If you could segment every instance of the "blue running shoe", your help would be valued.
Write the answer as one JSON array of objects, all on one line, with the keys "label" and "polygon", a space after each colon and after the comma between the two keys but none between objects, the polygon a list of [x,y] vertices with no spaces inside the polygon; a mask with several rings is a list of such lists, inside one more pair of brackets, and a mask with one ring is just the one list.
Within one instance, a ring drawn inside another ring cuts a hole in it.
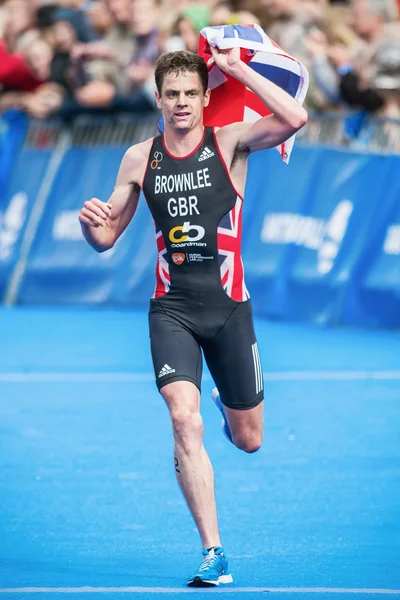
[{"label": "blue running shoe", "polygon": [[216,387],[212,391],[212,398],[215,404],[222,414],[223,418],[221,425],[224,434],[227,439],[232,443],[233,443],[231,431],[227,420],[225,414],[223,405],[221,401],[219,393]]},{"label": "blue running shoe", "polygon": [[203,560],[198,570],[188,581],[187,585],[191,587],[211,587],[229,583],[233,581],[232,575],[229,572],[228,561],[225,555],[222,546],[218,548],[212,548],[208,550],[203,550]]}]

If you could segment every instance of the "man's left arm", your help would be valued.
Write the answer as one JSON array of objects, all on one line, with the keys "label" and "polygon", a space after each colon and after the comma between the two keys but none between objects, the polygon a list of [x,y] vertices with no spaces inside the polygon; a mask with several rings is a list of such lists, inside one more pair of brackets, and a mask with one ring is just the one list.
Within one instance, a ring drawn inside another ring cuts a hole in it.
[{"label": "man's left arm", "polygon": [[262,118],[252,123],[236,123],[226,127],[232,135],[237,135],[237,148],[250,152],[274,147],[284,142],[306,124],[308,116],[306,111],[298,102],[282,89],[253,70],[240,59],[240,48],[234,48],[228,51],[220,51],[212,46],[211,48],[214,60],[221,70],[234,77],[256,94],[272,114]]}]

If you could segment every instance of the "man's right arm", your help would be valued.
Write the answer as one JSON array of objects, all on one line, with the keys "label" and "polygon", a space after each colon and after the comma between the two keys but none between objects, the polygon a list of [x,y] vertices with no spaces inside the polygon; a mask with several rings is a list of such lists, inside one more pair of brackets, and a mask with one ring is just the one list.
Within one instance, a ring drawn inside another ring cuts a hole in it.
[{"label": "man's right arm", "polygon": [[83,234],[88,243],[98,252],[106,251],[112,247],[128,225],[133,217],[137,208],[140,191],[137,174],[143,162],[143,156],[133,146],[126,153],[121,163],[114,191],[107,202],[103,202],[96,198],[87,201],[82,208],[79,217]]}]

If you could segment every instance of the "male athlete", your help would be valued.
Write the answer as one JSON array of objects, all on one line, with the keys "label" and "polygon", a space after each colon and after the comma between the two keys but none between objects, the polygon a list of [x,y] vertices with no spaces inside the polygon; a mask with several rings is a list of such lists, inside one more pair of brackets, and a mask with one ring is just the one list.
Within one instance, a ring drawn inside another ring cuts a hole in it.
[{"label": "male athlete", "polygon": [[279,87],[265,79],[240,60],[240,48],[224,51],[210,48],[217,67],[249,87],[273,113],[253,123],[238,122],[218,129],[203,126],[203,110],[210,101],[207,66],[201,57],[185,51],[171,52],[161,56],[156,64],[157,103],[164,116],[165,134],[130,147],[122,161],[114,191],[107,203],[94,198],[84,204],[79,217],[85,238],[97,251],[102,252],[112,247],[134,216],[142,189],[155,223],[158,252],[155,293],[150,302],[149,321],[152,357],[158,387],[169,409],[175,442],[174,456],[177,479],[199,531],[203,547],[203,560],[198,570],[188,581],[188,585],[196,587],[213,586],[233,581],[219,535],[214,489],[213,469],[203,444],[203,424],[200,412],[200,387],[202,371],[202,351],[217,388],[213,392],[213,397],[224,418],[224,433],[236,447],[250,453],[257,451],[262,443],[263,419],[263,380],[249,297],[245,284],[240,252],[241,236],[241,215],[248,157],[251,152],[274,147],[285,141],[307,122],[307,114],[300,104]]}]

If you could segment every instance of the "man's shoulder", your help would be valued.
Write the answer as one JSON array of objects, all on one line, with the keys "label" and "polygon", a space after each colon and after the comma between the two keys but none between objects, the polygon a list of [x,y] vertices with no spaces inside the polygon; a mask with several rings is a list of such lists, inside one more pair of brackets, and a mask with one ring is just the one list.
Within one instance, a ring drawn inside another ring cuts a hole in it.
[{"label": "man's shoulder", "polygon": [[148,162],[150,149],[151,149],[153,138],[134,145],[127,149],[121,162],[117,180],[121,186],[122,185],[135,183],[139,186],[141,186],[144,178]]},{"label": "man's shoulder", "polygon": [[131,162],[136,165],[147,164],[149,157],[150,151],[153,144],[154,137],[139,143],[132,145],[126,152],[125,156],[125,160]]}]

